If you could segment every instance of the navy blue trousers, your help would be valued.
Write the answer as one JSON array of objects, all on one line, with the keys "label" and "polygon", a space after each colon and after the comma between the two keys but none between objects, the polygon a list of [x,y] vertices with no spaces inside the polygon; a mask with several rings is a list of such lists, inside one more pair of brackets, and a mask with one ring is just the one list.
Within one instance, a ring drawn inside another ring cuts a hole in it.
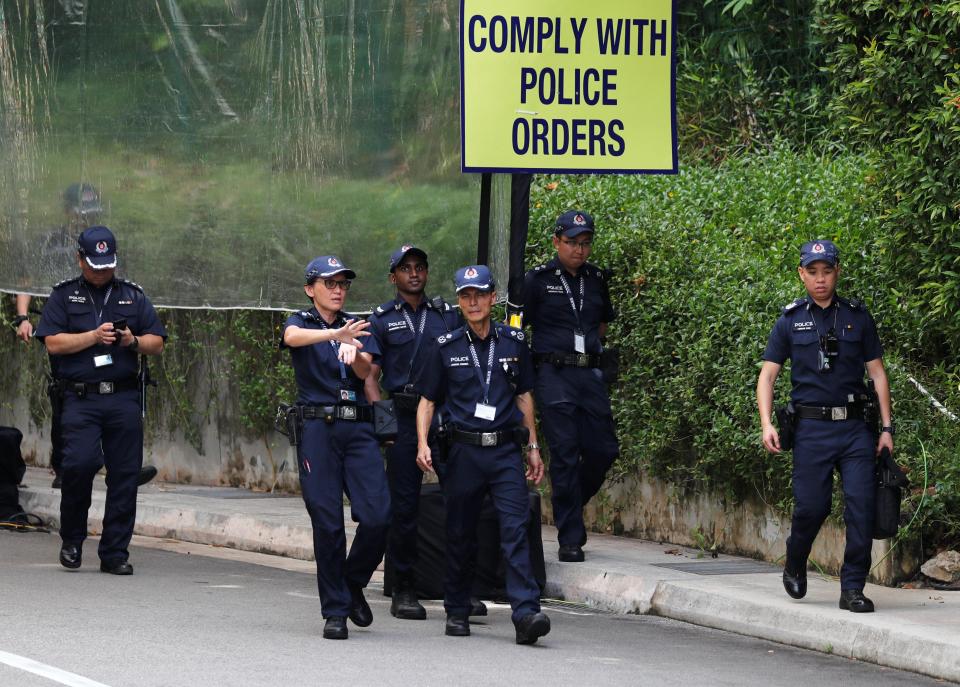
[{"label": "navy blue trousers", "polygon": [[805,565],[815,539],[824,521],[830,513],[833,490],[833,471],[837,470],[841,478],[844,497],[844,517],[846,532],[844,562],[841,569],[841,590],[862,590],[870,567],[875,503],[875,438],[864,422],[856,418],[837,422],[800,418],[796,428],[793,455],[793,491],[795,502],[790,536],[787,541],[787,563],[793,568]]},{"label": "navy blue trousers", "polygon": [[512,608],[512,618],[515,623],[523,616],[540,611],[539,590],[532,571],[527,533],[530,506],[519,444],[510,443],[497,447],[475,447],[453,442],[446,466],[443,487],[447,512],[446,535],[446,569],[444,606],[447,614],[465,616],[469,614],[471,589],[475,572],[477,528],[484,496],[489,493],[498,516],[501,549],[506,565],[506,592]]},{"label": "navy blue trousers", "polygon": [[[364,588],[384,556],[390,513],[390,499],[381,454],[370,423],[338,420],[329,425],[321,419],[304,420],[302,443],[298,448],[298,464],[303,497],[312,523],[319,595],[323,617],[347,616],[351,608],[350,588]],[[355,537],[347,556],[343,509],[343,493],[349,496],[353,519],[358,523]]]},{"label": "navy blue trousers", "polygon": [[88,394],[82,399],[69,390],[65,395],[61,423],[63,445],[60,535],[65,545],[81,545],[87,535],[87,520],[91,499],[93,479],[98,470],[105,465],[107,490],[102,533],[98,551],[100,559],[111,564],[129,559],[128,546],[133,533],[136,513],[137,479],[142,466],[143,446],[143,432],[138,390],[131,390],[108,395]]},{"label": "navy blue trousers", "polygon": [[398,577],[404,582],[410,581],[418,556],[418,520],[420,493],[423,473],[416,464],[417,442],[415,415],[398,411],[398,435],[395,443],[386,450],[387,472],[392,508],[387,554]]},{"label": "navy blue trousers", "polygon": [[547,363],[538,366],[535,394],[543,431],[549,450],[549,471],[552,491],[551,500],[554,519],[558,530],[558,541],[561,546],[580,546],[587,540],[583,518],[583,507],[600,490],[609,469],[620,453],[607,388],[599,375],[599,370],[587,368],[559,368]]}]

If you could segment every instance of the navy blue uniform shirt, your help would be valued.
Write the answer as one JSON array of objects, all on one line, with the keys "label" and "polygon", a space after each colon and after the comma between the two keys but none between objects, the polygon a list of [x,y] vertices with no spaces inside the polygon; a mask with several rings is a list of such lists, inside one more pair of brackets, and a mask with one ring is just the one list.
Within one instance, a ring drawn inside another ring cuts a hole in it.
[{"label": "navy blue uniform shirt", "polygon": [[[139,285],[129,281],[115,278],[105,286],[98,288],[88,284],[81,276],[58,283],[54,288],[43,310],[36,334],[39,339],[61,333],[82,333],[96,329],[104,322],[114,322],[125,318],[132,335],[155,334],[166,339],[167,334],[154,308]],[[138,353],[120,345],[97,344],[76,353],[51,357],[53,368],[61,378],[80,382],[120,381],[136,377],[138,370]],[[94,366],[94,356],[112,356],[112,364],[99,367]]]},{"label": "navy blue uniform shirt", "polygon": [[[286,320],[281,338],[281,347],[289,348],[298,390],[298,403],[305,405],[329,405],[341,402],[340,390],[349,390],[355,392],[357,405],[369,405],[363,391],[363,383],[350,366],[343,365],[337,358],[338,342],[324,342],[300,347],[287,347],[282,338],[287,328],[293,326],[305,329],[338,329],[348,320],[356,317],[339,311],[332,325],[326,325],[315,307],[307,311],[300,311],[293,314]],[[374,362],[379,362],[380,350],[374,336],[359,337],[364,347],[357,352],[372,354]]]},{"label": "navy blue uniform shirt", "polygon": [[[424,355],[423,364],[415,381],[416,391],[437,405],[444,404],[449,418],[456,427],[466,431],[487,432],[514,427],[522,423],[523,416],[515,402],[516,396],[531,391],[535,380],[531,356],[523,331],[498,323],[491,323],[490,333],[485,340],[480,340],[467,325],[431,341]],[[496,408],[494,419],[488,420],[476,417],[476,404],[484,402],[484,383],[487,375],[490,347],[495,341],[494,360],[486,403]],[[472,342],[480,366],[478,371],[470,350]]]},{"label": "navy blue uniform shirt", "polygon": [[[584,263],[578,271],[577,276],[573,276],[562,267],[560,260],[556,257],[551,261],[528,272],[525,276],[523,292],[523,322],[531,327],[533,332],[533,350],[538,353],[574,353],[574,333],[581,330],[585,335],[585,353],[600,353],[602,349],[599,336],[599,324],[613,321],[615,314],[610,298],[606,277],[603,271],[590,263]],[[570,301],[571,295],[579,312],[579,320]],[[566,280],[570,293],[564,288],[561,276]],[[583,299],[581,304],[581,278],[583,285]]]},{"label": "navy blue uniform shirt", "polygon": [[[382,368],[382,387],[390,392],[401,391],[406,384],[411,383],[413,375],[411,361],[415,353],[419,357],[426,347],[427,342],[454,330],[463,324],[457,311],[439,298],[434,301],[424,299],[415,312],[399,294],[395,299],[381,305],[374,311],[369,319],[371,323],[369,330],[377,341],[382,357],[380,364]],[[416,342],[419,335],[420,339],[419,349]]]},{"label": "navy blue uniform shirt", "polygon": [[[865,363],[882,357],[882,348],[873,319],[861,303],[836,296],[826,309],[821,308],[809,297],[801,298],[786,307],[771,332],[762,359],[781,365],[789,358],[791,362],[792,399],[794,403],[813,405],[838,406],[847,404],[849,394],[857,395],[865,393],[864,372]],[[820,337],[832,329],[837,338],[839,355],[834,359],[834,371],[827,373],[819,372]]]}]

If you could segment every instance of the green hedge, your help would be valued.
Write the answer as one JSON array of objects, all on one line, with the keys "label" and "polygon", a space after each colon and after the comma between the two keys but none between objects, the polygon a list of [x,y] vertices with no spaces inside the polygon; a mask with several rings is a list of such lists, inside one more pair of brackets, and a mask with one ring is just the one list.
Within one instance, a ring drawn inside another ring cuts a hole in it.
[{"label": "green hedge", "polygon": [[[898,456],[914,468],[915,481],[923,483],[921,441],[931,461],[931,482],[940,483],[936,495],[925,497],[921,516],[911,530],[914,535],[924,532],[939,541],[960,535],[960,463],[954,453],[960,428],[928,408],[928,403],[906,379],[911,371],[953,408],[960,408],[960,390],[945,370],[921,370],[902,355],[900,343],[912,341],[911,319],[888,305],[887,279],[882,270],[880,215],[876,174],[862,157],[848,155],[831,159],[779,149],[769,154],[725,161],[718,167],[703,165],[683,167],[679,176],[589,177],[545,177],[535,179],[528,266],[538,264],[551,254],[549,226],[558,213],[573,206],[591,211],[599,224],[592,261],[613,270],[612,288],[620,315],[611,329],[611,339],[622,348],[623,376],[613,396],[622,446],[619,475],[650,473],[666,480],[683,493],[712,489],[735,501],[753,495],[786,509],[789,505],[790,455],[770,456],[761,449],[754,391],[763,347],[782,306],[805,292],[796,274],[799,244],[813,237],[834,239],[842,249],[841,293],[863,296],[875,316],[886,348],[896,402]],[[784,399],[790,385],[786,371],[777,388]],[[911,497],[910,509],[922,500],[918,492]]]}]

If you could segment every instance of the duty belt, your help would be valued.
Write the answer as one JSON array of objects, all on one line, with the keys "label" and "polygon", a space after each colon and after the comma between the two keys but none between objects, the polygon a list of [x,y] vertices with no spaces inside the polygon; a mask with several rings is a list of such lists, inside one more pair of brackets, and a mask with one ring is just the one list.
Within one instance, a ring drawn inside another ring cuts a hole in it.
[{"label": "duty belt", "polygon": [[863,419],[864,417],[862,406],[858,404],[850,404],[842,406],[825,406],[797,405],[795,409],[797,418],[837,421],[849,419]]},{"label": "duty belt", "polygon": [[60,382],[65,390],[72,391],[79,396],[83,396],[89,393],[106,395],[124,391],[139,390],[139,385],[136,377],[117,381],[85,382],[70,380],[64,380]]},{"label": "duty belt", "polygon": [[600,356],[597,354],[580,354],[574,353],[570,354],[550,353],[534,353],[534,361],[537,363],[549,363],[559,367],[567,367],[596,368],[600,367]]},{"label": "duty belt", "polygon": [[526,429],[522,427],[517,427],[512,429],[490,432],[473,432],[452,428],[449,438],[454,442],[475,446],[494,447],[509,443],[525,443],[529,435]]},{"label": "duty belt", "polygon": [[303,419],[323,419],[329,421],[336,419],[351,421],[372,422],[373,418],[373,414],[372,407],[342,404],[334,405],[301,406],[301,411]]}]

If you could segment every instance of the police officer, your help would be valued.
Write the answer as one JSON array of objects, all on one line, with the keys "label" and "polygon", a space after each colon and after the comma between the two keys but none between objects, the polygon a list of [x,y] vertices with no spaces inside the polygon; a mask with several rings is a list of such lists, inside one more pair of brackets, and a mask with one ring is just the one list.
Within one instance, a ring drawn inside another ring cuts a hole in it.
[{"label": "police officer", "polygon": [[609,469],[620,453],[609,397],[600,369],[600,356],[608,323],[615,317],[604,272],[588,262],[595,230],[593,218],[584,211],[574,210],[563,213],[556,221],[553,240],[556,255],[551,261],[530,271],[525,276],[523,298],[523,320],[532,328],[534,359],[536,366],[536,397],[550,454],[549,469],[551,482],[553,515],[558,530],[559,560],[566,562],[584,561],[583,547],[587,537],[583,519],[583,507],[599,490]]},{"label": "police officer", "polygon": [[[326,620],[322,636],[327,639],[348,639],[347,616],[360,628],[372,624],[373,616],[362,592],[383,557],[389,521],[390,499],[381,456],[372,425],[372,409],[365,396],[363,382],[380,353],[375,339],[366,331],[370,323],[349,316],[341,310],[355,274],[335,256],[319,256],[306,267],[304,291],[314,306],[289,316],[283,330],[282,345],[289,348],[298,390],[298,413],[302,421],[302,437],[298,447],[298,463],[303,496],[312,523],[321,613]],[[342,494],[348,493],[357,530],[350,552],[346,555]]]},{"label": "police officer", "polygon": [[[860,301],[837,297],[836,286],[840,271],[838,248],[829,240],[808,241],[801,247],[799,273],[808,295],[785,307],[769,337],[756,390],[764,446],[771,454],[781,451],[780,434],[771,422],[775,383],[784,361],[791,359],[792,403],[795,415],[793,458],[793,491],[795,502],[783,576],[785,591],[796,600],[807,594],[806,565],[814,539],[830,511],[834,469],[841,475],[845,504],[846,541],[839,608],[856,612],[873,612],[874,604],[862,594],[871,561],[875,492],[875,457],[884,447],[893,452],[893,432],[889,386],[882,359],[882,349],[873,319]],[[863,400],[866,396],[864,369],[876,388],[883,427],[878,439],[864,421]]]},{"label": "police officer", "polygon": [[65,568],[80,568],[94,474],[105,463],[107,492],[102,534],[98,549],[101,571],[119,575],[133,574],[128,548],[135,522],[137,485],[143,457],[143,434],[138,379],[138,355],[160,355],[167,334],[151,303],[137,284],[115,277],[117,246],[113,233],[104,225],[85,229],[78,238],[78,262],[82,275],[56,285],[43,311],[35,336],[43,341],[50,356],[58,356],[59,384],[63,398],[61,428],[63,441],[60,562]]},{"label": "police officer", "polygon": [[[422,473],[416,463],[416,437],[415,416],[419,398],[412,386],[412,374],[424,341],[431,340],[460,326],[459,313],[439,297],[431,300],[424,294],[429,274],[427,254],[421,249],[406,243],[391,255],[389,277],[397,292],[395,298],[379,306],[370,317],[370,330],[382,353],[382,385],[394,401],[398,424],[398,434],[395,442],[387,448],[387,474],[390,490],[392,509],[387,555],[396,574],[390,611],[393,616],[402,619],[425,619],[427,610],[418,602],[414,573],[417,560],[417,521]],[[376,381],[380,379],[381,365],[374,363],[366,383],[367,395],[371,401],[380,400],[380,389]]]},{"label": "police officer", "polygon": [[[416,418],[418,442],[417,463],[425,471],[434,469],[434,456],[427,438],[436,406],[443,402],[450,422],[450,447],[443,484],[447,507],[445,605],[447,616],[445,634],[452,636],[470,635],[469,614],[477,525],[484,496],[489,492],[499,519],[501,548],[506,564],[506,592],[511,604],[517,644],[532,644],[550,631],[550,619],[540,610],[539,589],[532,572],[527,531],[529,503],[526,479],[539,483],[545,470],[539,455],[534,418],[532,363],[523,332],[491,320],[490,313],[496,298],[495,286],[488,267],[481,265],[462,268],[455,275],[458,302],[466,325],[431,342],[415,386],[421,395]],[[524,472],[521,446],[528,438],[527,468]]]}]

